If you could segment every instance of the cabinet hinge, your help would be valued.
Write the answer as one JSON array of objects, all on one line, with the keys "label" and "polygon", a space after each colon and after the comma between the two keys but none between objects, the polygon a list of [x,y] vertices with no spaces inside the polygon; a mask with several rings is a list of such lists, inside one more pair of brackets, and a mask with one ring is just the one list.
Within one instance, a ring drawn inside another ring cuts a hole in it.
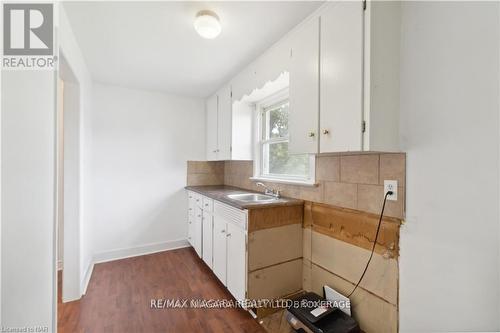
[{"label": "cabinet hinge", "polygon": [[366,121],[363,120],[362,123],[361,127],[362,131],[362,133],[365,133],[366,131]]},{"label": "cabinet hinge", "polygon": [[366,6],[367,6],[366,0],[363,0],[363,10],[366,10]]}]

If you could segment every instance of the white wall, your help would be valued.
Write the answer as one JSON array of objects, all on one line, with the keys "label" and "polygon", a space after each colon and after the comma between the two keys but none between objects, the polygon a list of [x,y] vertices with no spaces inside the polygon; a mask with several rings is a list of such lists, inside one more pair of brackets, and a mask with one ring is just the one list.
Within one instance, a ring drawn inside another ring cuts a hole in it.
[{"label": "white wall", "polygon": [[402,332],[459,331],[500,331],[499,285],[499,95],[499,3],[455,2],[412,2],[402,4],[401,89],[401,135],[403,150],[407,152],[407,224],[401,229],[400,296],[400,328]]},{"label": "white wall", "polygon": [[1,223],[1,256],[1,291],[2,327],[47,326],[51,332],[54,324],[55,298],[54,286],[56,257],[54,232],[55,228],[55,151],[56,115],[55,94],[56,84],[54,73],[49,71],[3,71],[2,75],[1,134],[1,176],[2,180],[1,197],[2,202]]},{"label": "white wall", "polygon": [[186,169],[186,160],[202,160],[205,156],[205,121],[203,100],[178,97],[159,93],[95,84],[93,93],[92,138],[93,142],[92,171],[92,193],[91,197],[93,247],[96,261],[102,261],[149,251],[184,245],[187,234],[187,202],[185,197]]}]

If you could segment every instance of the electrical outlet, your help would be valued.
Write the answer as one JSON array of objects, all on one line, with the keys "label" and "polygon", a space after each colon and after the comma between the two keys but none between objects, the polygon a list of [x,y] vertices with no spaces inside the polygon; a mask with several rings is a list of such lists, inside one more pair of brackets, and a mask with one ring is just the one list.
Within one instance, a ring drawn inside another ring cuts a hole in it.
[{"label": "electrical outlet", "polygon": [[392,195],[388,195],[386,200],[397,201],[398,188],[398,184],[397,180],[384,180],[384,196],[388,191],[392,191],[393,193]]}]

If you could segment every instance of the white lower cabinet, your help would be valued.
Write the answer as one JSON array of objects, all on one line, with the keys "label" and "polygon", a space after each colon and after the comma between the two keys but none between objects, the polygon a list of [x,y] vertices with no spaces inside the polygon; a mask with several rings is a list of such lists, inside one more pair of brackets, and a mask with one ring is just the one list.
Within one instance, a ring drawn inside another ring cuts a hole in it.
[{"label": "white lower cabinet", "polygon": [[246,298],[246,279],[247,273],[246,260],[246,232],[239,227],[236,226],[231,223],[227,223],[227,272],[226,277],[227,283],[227,287],[233,296],[238,300],[242,300]]},{"label": "white lower cabinet", "polygon": [[195,210],[194,223],[193,242],[191,243],[199,256],[202,257],[202,212],[201,208],[197,207]]},{"label": "white lower cabinet", "polygon": [[213,217],[211,213],[203,211],[202,230],[202,257],[205,263],[213,270]]},{"label": "white lower cabinet", "polygon": [[188,240],[198,254],[237,300],[245,300],[247,292],[247,211],[241,210],[192,192],[188,192],[189,204],[190,210],[188,214]]},{"label": "white lower cabinet", "polygon": [[226,256],[227,252],[226,239],[226,221],[218,216],[214,216],[213,243],[213,271],[215,274],[224,285],[226,285],[226,275],[227,261]]}]

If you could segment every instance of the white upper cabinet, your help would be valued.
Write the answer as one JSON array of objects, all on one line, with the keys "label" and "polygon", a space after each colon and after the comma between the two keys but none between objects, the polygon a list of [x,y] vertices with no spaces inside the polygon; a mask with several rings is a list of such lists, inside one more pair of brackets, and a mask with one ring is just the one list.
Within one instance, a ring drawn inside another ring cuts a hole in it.
[{"label": "white upper cabinet", "polygon": [[318,153],[318,147],[319,102],[319,18],[313,18],[306,22],[293,34],[291,43],[289,72],[290,77],[289,96],[290,105],[289,124],[289,153]]},{"label": "white upper cabinet", "polygon": [[216,94],[207,99],[206,104],[206,152],[207,160],[212,161],[217,160],[218,138],[218,121],[217,117],[218,103],[218,98]]},{"label": "white upper cabinet", "polygon": [[232,88],[228,85],[220,89],[217,94],[218,98],[218,115],[217,119],[218,123],[218,141],[217,160],[231,160],[231,143],[232,131],[231,127],[232,121],[232,110],[231,89]]},{"label": "white upper cabinet", "polygon": [[[231,81],[231,86],[235,87],[234,98],[237,102],[288,69],[289,75],[289,153],[294,154],[305,154],[370,151],[399,151],[399,60],[400,38],[400,2],[390,1],[367,1],[364,9],[362,1],[327,1],[323,6],[258,58]],[[214,150],[211,144],[207,151],[207,159],[252,158],[247,149],[249,137],[244,131],[234,127],[241,118],[235,118],[232,125],[231,96],[224,87],[218,93],[219,118],[214,126],[214,119],[207,119],[210,134],[216,126],[218,141]],[[234,154],[230,147],[245,150]],[[246,135],[246,140],[241,140],[242,135]]]},{"label": "white upper cabinet", "polygon": [[347,1],[336,3],[321,13],[320,20],[321,24],[320,89],[320,153],[332,152],[359,151],[363,150],[362,141],[363,101],[363,6],[361,1],[354,2]]},{"label": "white upper cabinet", "polygon": [[222,88],[216,93],[207,99],[206,106],[206,125],[207,129],[206,152],[207,160],[211,161],[220,160],[227,160],[231,159],[232,115],[231,87],[228,85]]},{"label": "white upper cabinet", "polygon": [[366,130],[363,137],[363,151],[400,151],[399,136],[399,85],[401,13],[401,1],[368,1],[365,13],[364,76],[364,120],[366,124]]}]

